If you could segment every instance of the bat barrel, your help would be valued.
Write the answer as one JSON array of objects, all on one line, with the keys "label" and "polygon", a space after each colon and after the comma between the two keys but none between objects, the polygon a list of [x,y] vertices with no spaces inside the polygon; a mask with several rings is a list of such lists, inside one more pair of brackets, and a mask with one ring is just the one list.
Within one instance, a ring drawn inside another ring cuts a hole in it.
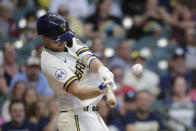
[{"label": "bat barrel", "polygon": [[114,94],[111,90],[108,90],[108,92],[106,96],[107,102],[110,108],[115,108],[117,104],[116,98]]},{"label": "bat barrel", "polygon": [[109,107],[111,108],[115,108],[116,106],[116,102],[112,100],[108,102]]}]

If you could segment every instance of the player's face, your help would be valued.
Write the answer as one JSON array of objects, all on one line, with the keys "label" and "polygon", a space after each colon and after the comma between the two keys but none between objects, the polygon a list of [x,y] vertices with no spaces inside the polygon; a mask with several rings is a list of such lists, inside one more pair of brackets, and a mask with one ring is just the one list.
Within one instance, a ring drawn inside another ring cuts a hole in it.
[{"label": "player's face", "polygon": [[45,47],[54,51],[61,52],[63,52],[65,48],[66,42],[61,42],[63,43],[57,42],[56,42],[45,37],[43,38],[45,42],[45,44],[44,42]]}]

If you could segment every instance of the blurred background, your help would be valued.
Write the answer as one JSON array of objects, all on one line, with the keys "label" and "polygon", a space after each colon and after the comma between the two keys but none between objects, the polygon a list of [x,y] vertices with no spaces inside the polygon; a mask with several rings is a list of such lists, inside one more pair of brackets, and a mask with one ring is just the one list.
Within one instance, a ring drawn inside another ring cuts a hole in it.
[{"label": "blurred background", "polygon": [[[99,103],[100,108],[99,112],[111,131],[196,131],[196,108],[195,104],[196,100],[196,0],[0,0],[0,126],[4,125],[8,122],[22,123],[22,129],[45,131],[55,131],[58,114],[58,103],[44,76],[40,70],[40,57],[43,46],[43,40],[37,36],[36,29],[36,23],[38,18],[48,12],[54,12],[58,13],[68,20],[71,29],[76,33],[78,38],[87,45],[114,74],[116,83],[119,88],[114,92],[117,98],[118,104],[115,109],[111,109],[107,106],[105,97]],[[131,69],[132,66],[138,63],[142,64],[144,68],[143,72],[139,74],[134,74]],[[33,124],[24,124],[30,121]],[[13,127],[10,126],[5,129],[12,128]]]}]

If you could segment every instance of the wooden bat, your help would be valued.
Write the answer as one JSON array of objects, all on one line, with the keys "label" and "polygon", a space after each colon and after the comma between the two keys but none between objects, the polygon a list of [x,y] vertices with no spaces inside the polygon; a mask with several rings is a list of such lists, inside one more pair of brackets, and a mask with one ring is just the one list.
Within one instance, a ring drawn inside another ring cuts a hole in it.
[{"label": "wooden bat", "polygon": [[107,93],[106,96],[107,104],[108,104],[110,108],[115,108],[117,104],[116,98],[113,92],[110,88],[108,84],[107,87],[108,88],[109,88]]}]

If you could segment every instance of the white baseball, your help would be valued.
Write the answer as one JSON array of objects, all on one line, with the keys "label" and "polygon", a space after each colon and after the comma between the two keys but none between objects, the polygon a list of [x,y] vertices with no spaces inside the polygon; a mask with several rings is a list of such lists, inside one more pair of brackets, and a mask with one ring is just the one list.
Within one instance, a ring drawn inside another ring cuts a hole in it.
[{"label": "white baseball", "polygon": [[140,64],[136,64],[132,66],[132,70],[134,74],[138,75],[142,73],[143,69],[143,66]]}]

